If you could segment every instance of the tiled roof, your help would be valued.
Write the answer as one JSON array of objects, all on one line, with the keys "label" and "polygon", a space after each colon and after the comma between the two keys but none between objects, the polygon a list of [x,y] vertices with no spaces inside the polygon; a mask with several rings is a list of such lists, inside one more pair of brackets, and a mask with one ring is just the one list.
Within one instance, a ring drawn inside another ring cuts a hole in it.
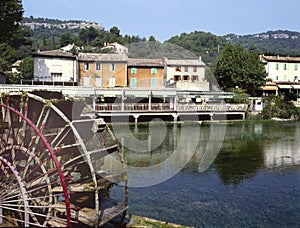
[{"label": "tiled roof", "polygon": [[43,56],[48,57],[46,56],[53,57],[60,57],[75,58],[75,57],[72,53],[63,51],[61,50],[53,50],[49,51],[40,51],[33,54],[33,56]]},{"label": "tiled roof", "polygon": [[130,66],[134,67],[134,66],[151,67],[162,67],[164,66],[163,61],[162,59],[137,59],[129,58],[128,60],[128,64],[129,68]]},{"label": "tiled roof", "polygon": [[260,57],[261,61],[266,63],[267,62],[300,62],[300,57],[290,57],[274,56],[269,56],[261,55]]},{"label": "tiled roof", "polygon": [[187,60],[183,59],[179,60],[173,60],[165,58],[165,61],[166,65],[171,66],[205,66],[205,64],[199,59],[195,59]]},{"label": "tiled roof", "polygon": [[125,54],[108,54],[90,53],[79,53],[79,61],[88,61],[93,62],[97,61],[102,62],[126,62],[127,60],[127,55]]}]

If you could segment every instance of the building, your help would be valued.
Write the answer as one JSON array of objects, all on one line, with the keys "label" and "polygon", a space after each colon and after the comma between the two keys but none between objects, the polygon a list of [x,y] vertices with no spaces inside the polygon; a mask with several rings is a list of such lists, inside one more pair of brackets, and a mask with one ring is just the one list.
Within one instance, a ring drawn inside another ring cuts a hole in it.
[{"label": "building", "polygon": [[164,86],[164,67],[163,60],[161,59],[128,59],[128,64],[127,62],[128,67],[127,71],[128,79],[128,86],[132,88],[163,88]]},{"label": "building", "polygon": [[261,55],[260,58],[261,62],[265,65],[267,76],[266,81],[267,81],[266,85],[262,88],[265,94],[268,93],[273,93],[277,94],[281,91],[290,91],[294,90],[299,94],[300,84],[300,57],[289,57],[273,56],[269,56]]},{"label": "building", "polygon": [[11,65],[13,75],[14,74],[15,75],[19,73],[18,68],[22,62],[22,60],[18,60]]},{"label": "building", "polygon": [[79,65],[79,73],[80,77],[79,81],[79,85],[99,88],[120,87],[127,87],[127,54],[110,54],[88,53],[79,53],[78,57]]},{"label": "building", "polygon": [[109,51],[113,51],[114,53],[121,54],[127,54],[128,52],[128,48],[116,42],[112,43],[105,43],[103,48],[100,49],[103,51],[105,50]]},{"label": "building", "polygon": [[51,51],[40,51],[33,54],[34,60],[34,81],[51,82],[73,82],[73,83],[78,81],[78,74],[77,57],[71,53],[60,50],[53,50]]},{"label": "building", "polygon": [[205,77],[205,65],[202,61],[200,56],[199,59],[195,59],[187,60],[183,59],[177,60],[172,60],[164,57],[164,61],[166,68],[166,86],[176,85],[176,89],[191,90],[209,91],[209,84]]}]

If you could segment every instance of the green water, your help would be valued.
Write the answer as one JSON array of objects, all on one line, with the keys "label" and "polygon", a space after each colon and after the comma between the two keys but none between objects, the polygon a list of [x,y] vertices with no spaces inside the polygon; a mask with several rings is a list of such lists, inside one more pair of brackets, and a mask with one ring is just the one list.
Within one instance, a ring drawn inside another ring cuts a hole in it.
[{"label": "green water", "polygon": [[[129,126],[129,132],[126,126],[120,126],[117,133],[122,144],[129,170],[129,213],[196,227],[300,227],[300,123],[282,123],[248,124],[244,123],[228,124],[218,124],[201,126],[196,123],[189,126],[159,124],[148,126]],[[111,192],[112,197],[117,198],[121,196],[122,186],[115,186]]]}]

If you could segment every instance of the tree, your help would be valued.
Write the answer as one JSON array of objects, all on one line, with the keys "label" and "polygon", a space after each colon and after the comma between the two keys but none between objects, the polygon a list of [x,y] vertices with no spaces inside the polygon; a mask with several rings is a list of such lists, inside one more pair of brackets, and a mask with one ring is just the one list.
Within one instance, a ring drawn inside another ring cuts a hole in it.
[{"label": "tree", "polygon": [[34,61],[32,57],[27,57],[23,59],[22,60],[19,67],[17,68],[18,72],[17,74],[12,74],[8,75],[8,79],[10,83],[17,84],[21,82],[23,80],[31,80],[33,79],[34,69]]},{"label": "tree", "polygon": [[72,43],[71,35],[69,33],[65,33],[60,36],[59,44],[60,42],[60,47],[63,47],[67,45]]},{"label": "tree", "polygon": [[114,26],[110,29],[110,33],[115,36],[118,37],[120,36],[120,29],[118,27]]},{"label": "tree", "polygon": [[20,26],[19,23],[22,19],[23,13],[22,1],[20,0],[8,0],[10,1],[1,0],[0,3],[0,43],[7,42],[11,40],[13,34],[18,30]]},{"label": "tree", "polygon": [[156,41],[155,37],[152,35],[149,37],[149,41]]},{"label": "tree", "polygon": [[243,48],[238,44],[234,45],[229,43],[217,59],[216,65],[214,69],[214,74],[218,82],[222,89],[226,91],[230,91],[234,88],[240,88],[246,90],[248,94],[253,95],[258,88],[264,85],[266,76],[267,76],[264,66],[262,65],[256,52],[247,50]]}]

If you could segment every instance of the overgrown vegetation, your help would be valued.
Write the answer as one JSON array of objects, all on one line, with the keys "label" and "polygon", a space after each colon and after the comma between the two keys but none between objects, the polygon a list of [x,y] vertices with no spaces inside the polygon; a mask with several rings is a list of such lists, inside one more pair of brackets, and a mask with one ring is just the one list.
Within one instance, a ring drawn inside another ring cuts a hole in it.
[{"label": "overgrown vegetation", "polygon": [[285,97],[283,96],[268,96],[270,97],[265,97],[264,104],[265,102],[265,106],[262,112],[262,118],[265,119],[277,118],[286,119],[298,120],[300,116],[299,110],[295,107],[293,103]]}]

